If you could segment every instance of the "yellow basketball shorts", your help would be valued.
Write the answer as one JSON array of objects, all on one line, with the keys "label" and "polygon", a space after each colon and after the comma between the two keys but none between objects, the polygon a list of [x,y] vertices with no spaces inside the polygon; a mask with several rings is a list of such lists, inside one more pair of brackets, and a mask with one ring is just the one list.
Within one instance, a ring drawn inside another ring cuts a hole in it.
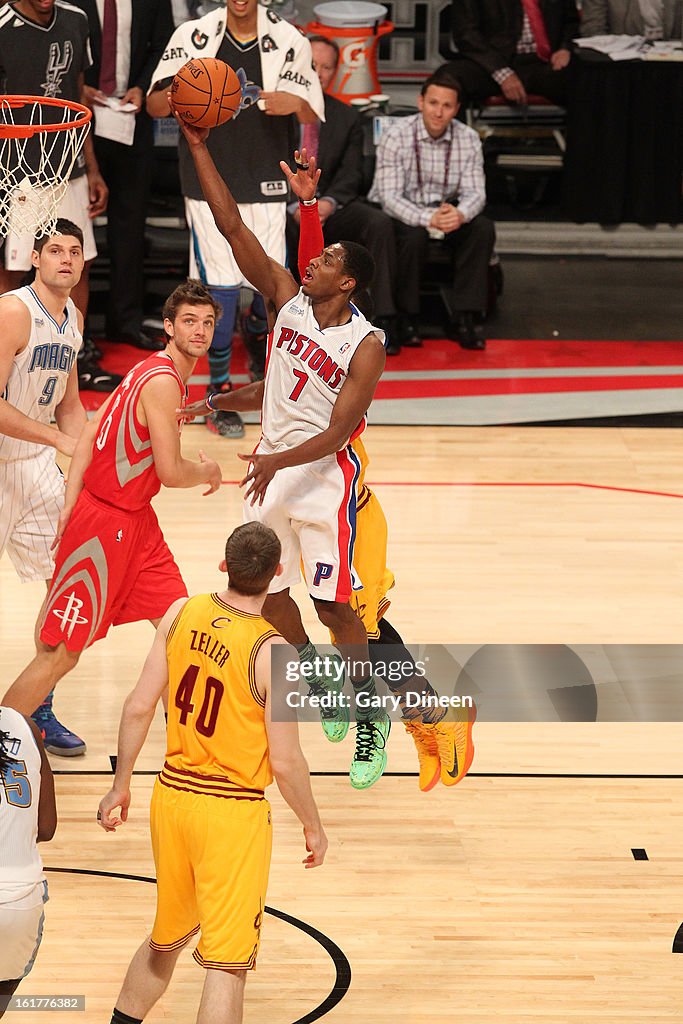
[{"label": "yellow basketball shorts", "polygon": [[350,604],[363,623],[370,639],[377,639],[379,635],[379,622],[390,604],[386,595],[394,585],[394,576],[387,567],[387,522],[379,500],[370,489],[364,486],[358,500],[356,522],[356,533],[353,563],[355,571],[363,585],[362,589],[352,593]]},{"label": "yellow basketball shorts", "polygon": [[272,839],[271,813],[268,801],[209,796],[171,789],[156,780],[151,805],[151,835],[157,878],[157,909],[150,944],[154,949],[171,950],[183,945],[196,932],[202,932],[193,958],[203,967],[217,969],[254,969],[258,951],[270,863]]}]

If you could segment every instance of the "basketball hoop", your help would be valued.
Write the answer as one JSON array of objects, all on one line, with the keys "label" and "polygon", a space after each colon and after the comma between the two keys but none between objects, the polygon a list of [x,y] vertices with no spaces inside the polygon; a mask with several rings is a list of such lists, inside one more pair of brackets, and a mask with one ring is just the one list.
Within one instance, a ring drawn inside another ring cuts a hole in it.
[{"label": "basketball hoop", "polygon": [[90,126],[92,114],[88,108],[77,103],[50,97],[0,95],[0,237],[6,237],[9,232],[39,237],[51,234],[54,230],[58,208],[66,193],[72,169],[81,151]]}]

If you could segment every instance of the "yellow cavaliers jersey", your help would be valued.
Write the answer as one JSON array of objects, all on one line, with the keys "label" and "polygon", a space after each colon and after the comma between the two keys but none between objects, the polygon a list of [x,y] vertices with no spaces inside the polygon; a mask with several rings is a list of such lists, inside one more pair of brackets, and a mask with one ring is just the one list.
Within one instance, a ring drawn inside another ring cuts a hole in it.
[{"label": "yellow cavaliers jersey", "polygon": [[265,722],[265,702],[258,692],[255,679],[255,659],[264,642],[278,634],[261,616],[240,611],[226,604],[215,594],[204,594],[189,598],[170,628],[167,639],[169,689],[166,763],[159,777],[161,783],[172,788],[208,795],[259,799],[272,780]]},{"label": "yellow cavaliers jersey", "polygon": [[364,482],[369,459],[360,435],[352,441],[351,445],[360,462],[360,470],[357,486],[357,523],[353,562],[354,568],[363,585],[362,589],[352,593],[349,603],[363,623],[369,639],[376,640],[380,637],[379,622],[391,605],[386,595],[395,583],[394,575],[386,566],[387,548],[387,523],[381,506],[376,496]]},{"label": "yellow cavaliers jersey", "polygon": [[369,459],[361,437],[359,436],[351,442],[351,446],[360,461],[360,469],[357,484],[357,499],[358,505],[361,505],[366,498],[368,490],[364,482]]}]

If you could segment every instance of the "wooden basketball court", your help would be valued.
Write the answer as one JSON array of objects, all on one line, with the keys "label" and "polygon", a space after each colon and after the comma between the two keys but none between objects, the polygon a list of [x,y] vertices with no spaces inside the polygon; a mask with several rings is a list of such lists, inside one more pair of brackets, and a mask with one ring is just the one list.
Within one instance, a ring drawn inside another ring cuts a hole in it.
[{"label": "wooden basketball court", "polygon": [[[303,871],[301,829],[273,786],[275,845],[261,955],[247,988],[246,1021],[255,1024],[290,1024],[318,1019],[355,1024],[429,1024],[445,1018],[469,1024],[653,1024],[679,1018],[683,960],[670,951],[683,914],[680,726],[676,724],[480,724],[475,731],[477,753],[471,775],[458,787],[419,793],[413,745],[398,725],[391,734],[387,775],[367,793],[355,792],[346,778],[353,738],[334,748],[315,724],[301,730],[331,848],[323,869]],[[683,565],[683,491],[679,432],[665,429],[381,428],[369,430],[370,482],[382,501],[390,527],[390,563],[398,578],[389,617],[409,643],[673,643],[679,641],[683,607],[679,582]],[[45,936],[35,969],[17,994],[85,994],[87,1008],[66,1018],[89,1024],[108,1020],[130,957],[152,923],[155,896],[146,809],[163,752],[163,716],[159,713],[139,762],[130,821],[117,835],[106,835],[94,824],[97,804],[110,783],[120,708],[142,665],[152,629],[140,624],[117,629],[91,651],[57,692],[57,714],[88,740],[88,755],[71,761],[55,758],[60,822],[55,840],[41,849],[51,885]],[[161,493],[156,510],[191,592],[221,587],[217,564],[228,532],[241,521],[238,451],[252,451],[256,428],[241,443],[215,439],[199,426],[183,432],[188,455],[202,447],[222,463],[226,484],[218,495],[203,498],[198,490]],[[21,586],[7,557],[0,562],[0,618],[6,685],[31,656],[33,622],[43,595],[40,585]],[[168,994],[147,1019],[177,1024],[193,1020],[204,974],[185,952]],[[302,587],[298,593],[313,640],[326,641]],[[23,1020],[41,1022],[46,1015],[26,1010]],[[648,860],[635,860],[633,850],[645,850]]]}]

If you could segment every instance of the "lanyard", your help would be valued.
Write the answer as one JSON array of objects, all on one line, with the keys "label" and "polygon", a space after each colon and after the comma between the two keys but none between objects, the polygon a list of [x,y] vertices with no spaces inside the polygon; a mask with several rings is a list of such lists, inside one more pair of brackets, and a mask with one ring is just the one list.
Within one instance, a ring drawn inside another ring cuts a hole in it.
[{"label": "lanyard", "polygon": [[[418,140],[417,129],[418,122],[416,121],[414,125],[414,151],[416,162],[418,189],[419,194],[423,199],[423,181],[420,157],[420,149]],[[444,176],[441,199],[442,203],[448,194],[448,187],[452,148],[452,144],[449,144],[444,163]]]}]

